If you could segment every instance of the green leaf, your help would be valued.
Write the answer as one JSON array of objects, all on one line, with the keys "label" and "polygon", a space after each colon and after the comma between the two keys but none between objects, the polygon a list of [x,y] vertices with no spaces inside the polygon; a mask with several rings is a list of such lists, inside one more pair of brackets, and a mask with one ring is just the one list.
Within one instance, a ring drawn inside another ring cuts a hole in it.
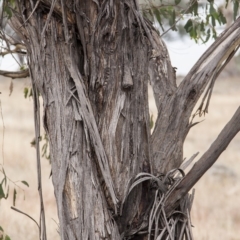
[{"label": "green leaf", "polygon": [[153,13],[162,30],[163,32],[164,30],[162,23],[161,14],[161,10],[156,8],[154,8],[153,11]]},{"label": "green leaf", "polygon": [[161,18],[160,11],[156,8],[154,8],[153,11],[153,13],[159,23],[161,22]]},{"label": "green leaf", "polygon": [[207,34],[207,36],[204,42],[205,44],[210,38],[210,29],[208,29]]},{"label": "green leaf", "polygon": [[187,12],[185,13],[190,13],[194,15],[194,16],[198,16],[198,1],[193,1],[195,0],[189,2],[190,6]]},{"label": "green leaf", "polygon": [[194,16],[198,16],[198,1],[195,1],[194,5],[193,6],[193,10]]},{"label": "green leaf", "polygon": [[227,22],[226,18],[225,17],[221,11],[219,11],[219,19],[222,24],[226,24]]},{"label": "green leaf", "polygon": [[229,3],[229,0],[226,0],[225,8],[227,8]]},{"label": "green leaf", "polygon": [[216,28],[212,28],[212,30],[213,38],[216,39],[217,37],[217,33],[215,29]]},{"label": "green leaf", "polygon": [[233,16],[234,18],[234,22],[236,19],[239,7],[239,0],[235,0],[233,3],[233,10],[234,14]]},{"label": "green leaf", "polygon": [[192,38],[196,40],[197,38],[197,33],[196,28],[192,28],[192,31],[191,29],[190,34],[191,38]]},{"label": "green leaf", "polygon": [[11,239],[7,234],[5,237],[5,240],[11,240]]},{"label": "green leaf", "polygon": [[36,147],[36,139],[35,138],[30,142],[31,146],[32,147]]},{"label": "green leaf", "polygon": [[13,205],[14,207],[16,202],[16,198],[17,192],[15,188],[14,187],[13,200]]},{"label": "green leaf", "polygon": [[0,184],[0,200],[3,198],[5,198],[5,195],[3,189],[2,184]]},{"label": "green leaf", "polygon": [[2,227],[0,225],[0,240],[3,240],[4,235],[4,231]]},{"label": "green leaf", "polygon": [[202,21],[200,25],[200,31],[205,32],[205,27],[203,21]]},{"label": "green leaf", "polygon": [[6,179],[5,177],[4,177],[1,182],[1,186],[4,182],[5,184],[6,186],[6,181],[5,183]]},{"label": "green leaf", "polygon": [[192,21],[190,18],[185,25],[184,28],[186,31],[186,32],[190,32],[192,28],[193,24],[192,25]]},{"label": "green leaf", "polygon": [[21,181],[22,183],[28,187],[29,187],[29,184],[25,181]]},{"label": "green leaf", "polygon": [[7,199],[9,195],[9,186],[8,184],[7,194],[5,195],[5,199]]},{"label": "green leaf", "polygon": [[172,12],[172,20],[171,24],[172,28],[173,31],[177,31],[176,24],[175,26],[176,18],[176,14],[174,9]]},{"label": "green leaf", "polygon": [[12,12],[10,8],[6,5],[4,8],[4,13],[5,11],[8,17],[9,20],[12,16]]},{"label": "green leaf", "polygon": [[214,17],[212,16],[211,15],[212,25],[214,28],[216,26],[216,22]]},{"label": "green leaf", "polygon": [[213,3],[211,3],[210,6],[210,10],[209,11],[212,16],[216,11],[216,10],[213,5]]},{"label": "green leaf", "polygon": [[6,188],[7,178],[4,168],[2,168],[2,173],[3,171],[4,177],[5,186]]},{"label": "green leaf", "polygon": [[24,97],[27,98],[28,94],[28,88],[26,86],[24,89]]},{"label": "green leaf", "polygon": [[175,0],[175,4],[178,5],[181,1],[182,0]]}]

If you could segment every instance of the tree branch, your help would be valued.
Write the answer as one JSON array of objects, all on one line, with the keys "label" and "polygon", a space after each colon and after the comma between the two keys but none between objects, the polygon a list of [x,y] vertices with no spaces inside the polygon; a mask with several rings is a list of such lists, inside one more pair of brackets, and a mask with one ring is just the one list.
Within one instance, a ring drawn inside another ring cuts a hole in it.
[{"label": "tree branch", "polygon": [[[151,141],[153,157],[152,164],[153,173],[158,175],[161,171],[165,173],[174,168],[178,168],[181,164],[183,156],[183,144],[190,128],[192,126],[189,120],[193,110],[198,100],[209,83],[207,91],[205,108],[202,111],[202,106],[199,107],[200,114],[206,112],[214,85],[216,78],[223,69],[225,65],[234,55],[234,54],[240,45],[240,17],[226,30],[219,37],[203,55],[200,59],[194,66],[174,93],[173,95],[164,95],[157,99],[156,103],[159,109],[154,131],[151,137]],[[167,64],[167,57],[163,61]],[[167,143],[164,139],[168,139]]]},{"label": "tree branch", "polygon": [[26,46],[22,43],[18,41],[11,36],[5,33],[1,33],[0,38],[1,39],[4,41],[10,46],[11,45],[16,47],[14,48],[23,49],[21,50],[26,50]]},{"label": "tree branch", "polygon": [[6,48],[1,47],[6,50],[2,52],[0,52],[0,56],[4,56],[10,54],[15,54],[13,53],[19,54],[26,55],[26,52],[21,49],[17,47],[16,48],[11,50],[10,48],[10,50]]},{"label": "tree branch", "polygon": [[186,175],[175,189],[170,194],[167,198],[165,205],[165,210],[168,215],[173,211],[178,204],[178,201],[190,191],[190,190],[209,168],[214,164],[221,154],[227,147],[231,141],[240,130],[240,107],[239,107],[232,118],[226,125],[221,132],[217,138],[210,147],[203,155],[194,165],[187,175]]},{"label": "tree branch", "polygon": [[167,48],[164,42],[159,36],[156,32],[155,29],[151,29],[151,34],[155,43],[155,49],[153,49],[151,58],[149,62],[148,75],[149,73],[149,79],[152,86],[155,100],[158,111],[158,113],[161,113],[161,109],[163,108],[164,103],[168,101],[176,91],[177,88],[176,83],[176,78],[174,70],[171,65],[170,59]]},{"label": "tree branch", "polygon": [[19,71],[17,71],[13,72],[15,71],[10,71],[0,70],[0,75],[7,77],[14,78],[12,79],[19,78],[24,78],[29,77],[29,70],[27,69]]},{"label": "tree branch", "polygon": [[[183,103],[183,105],[187,105],[187,110],[190,115],[196,103],[202,94],[208,83],[211,83],[208,90],[210,94],[213,87],[215,80],[223,69],[223,65],[231,59],[236,51],[240,44],[240,18],[238,18],[229,28],[224,31],[210,47],[202,56],[193,67],[187,75],[183,80],[178,89],[177,93],[177,97],[179,101]],[[183,106],[178,106],[180,109],[183,109]]]}]

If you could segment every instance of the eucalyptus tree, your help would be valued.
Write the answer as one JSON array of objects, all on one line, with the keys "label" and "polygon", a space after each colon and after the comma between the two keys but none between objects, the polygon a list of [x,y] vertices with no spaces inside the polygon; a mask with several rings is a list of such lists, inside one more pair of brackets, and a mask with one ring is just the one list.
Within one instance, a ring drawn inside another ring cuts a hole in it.
[{"label": "eucalyptus tree", "polygon": [[[15,73],[6,71],[0,73],[6,76],[15,77],[31,75],[34,104],[38,167],[40,166],[39,143],[39,94],[43,100],[43,124],[49,139],[53,182],[59,219],[61,239],[179,239],[191,239],[190,213],[193,195],[188,193],[197,181],[217,159],[240,129],[240,112],[239,108],[211,146],[186,175],[181,171],[184,167],[183,160],[183,144],[190,129],[195,125],[194,116],[206,113],[215,81],[222,70],[236,52],[240,43],[240,19],[238,19],[216,39],[214,43],[203,55],[183,80],[179,86],[176,85],[175,71],[171,64],[166,46],[150,21],[144,17],[137,0],[29,0],[5,0],[4,9],[9,18],[9,23],[21,40],[17,42],[2,32],[2,36],[9,44],[21,47],[27,56],[28,69]],[[151,134],[148,100],[148,82],[152,84],[158,115],[154,129]],[[41,201],[40,239],[46,239],[46,231],[44,217],[44,207]],[[193,108],[205,90],[204,98],[196,113],[192,116]],[[41,200],[41,176],[39,169],[39,191]],[[186,29],[191,30],[189,24]]]}]

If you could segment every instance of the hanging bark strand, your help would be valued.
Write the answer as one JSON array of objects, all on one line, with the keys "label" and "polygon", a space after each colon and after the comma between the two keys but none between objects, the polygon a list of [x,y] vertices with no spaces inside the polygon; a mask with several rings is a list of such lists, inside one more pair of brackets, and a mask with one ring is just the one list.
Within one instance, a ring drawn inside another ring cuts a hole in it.
[{"label": "hanging bark strand", "polygon": [[[183,221],[179,216],[169,219],[165,218],[177,207],[176,203],[180,195],[183,199],[180,209],[189,214],[193,197],[184,197],[190,189],[189,186],[197,181],[187,175],[176,188],[175,184],[167,193],[167,206],[163,207],[166,186],[175,181],[172,176],[173,172],[168,173],[167,177],[160,177],[157,181],[164,191],[142,179],[136,180],[135,176],[157,176],[180,166],[183,158],[183,143],[191,125],[189,119],[194,106],[209,82],[213,81],[208,90],[210,94],[217,75],[222,69],[222,65],[233,56],[240,43],[239,19],[212,45],[177,88],[175,74],[170,61],[166,47],[150,23],[142,17],[136,0],[98,0],[80,0],[64,1],[63,0],[18,1],[19,13],[11,19],[13,25],[25,43],[29,58],[29,66],[32,78],[43,98],[44,110],[44,125],[50,141],[53,181],[59,216],[61,239],[107,239],[118,240],[130,237],[134,239],[150,239],[154,231],[154,239],[168,236],[173,237],[169,226],[176,227],[178,234],[191,234],[189,221]],[[148,78],[152,84],[158,112],[158,116],[153,134],[150,135],[148,100],[147,94]],[[150,219],[155,225],[155,230],[148,227]],[[130,184],[135,184],[130,193],[128,191]],[[230,135],[228,142],[234,137]],[[133,179],[141,183],[136,184]],[[220,142],[225,143],[221,137]],[[187,184],[185,179],[190,179]]]}]

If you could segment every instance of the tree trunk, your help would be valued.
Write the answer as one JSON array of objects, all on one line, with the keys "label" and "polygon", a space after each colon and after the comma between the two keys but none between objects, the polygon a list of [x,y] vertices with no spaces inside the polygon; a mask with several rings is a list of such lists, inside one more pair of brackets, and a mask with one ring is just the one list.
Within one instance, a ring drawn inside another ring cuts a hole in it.
[{"label": "tree trunk", "polygon": [[[213,74],[218,71],[219,61],[208,65],[206,70],[200,61],[193,73],[186,77],[185,81],[177,89],[175,74],[170,62],[166,47],[150,23],[142,17],[136,0],[111,0],[99,1],[95,0],[55,1],[46,0],[34,1],[20,1],[18,5],[18,13],[12,20],[12,24],[27,46],[30,73],[35,91],[39,91],[43,99],[44,116],[43,120],[45,129],[49,137],[52,169],[52,176],[59,217],[61,239],[129,239],[148,239],[148,231],[140,232],[148,226],[148,220],[155,193],[150,183],[144,182],[133,189],[127,198],[128,189],[138,173],[164,174],[181,165],[183,157],[183,143],[191,125],[189,118],[196,103]],[[153,87],[158,113],[158,117],[153,134],[150,133],[150,124],[147,93],[149,79]]]}]

